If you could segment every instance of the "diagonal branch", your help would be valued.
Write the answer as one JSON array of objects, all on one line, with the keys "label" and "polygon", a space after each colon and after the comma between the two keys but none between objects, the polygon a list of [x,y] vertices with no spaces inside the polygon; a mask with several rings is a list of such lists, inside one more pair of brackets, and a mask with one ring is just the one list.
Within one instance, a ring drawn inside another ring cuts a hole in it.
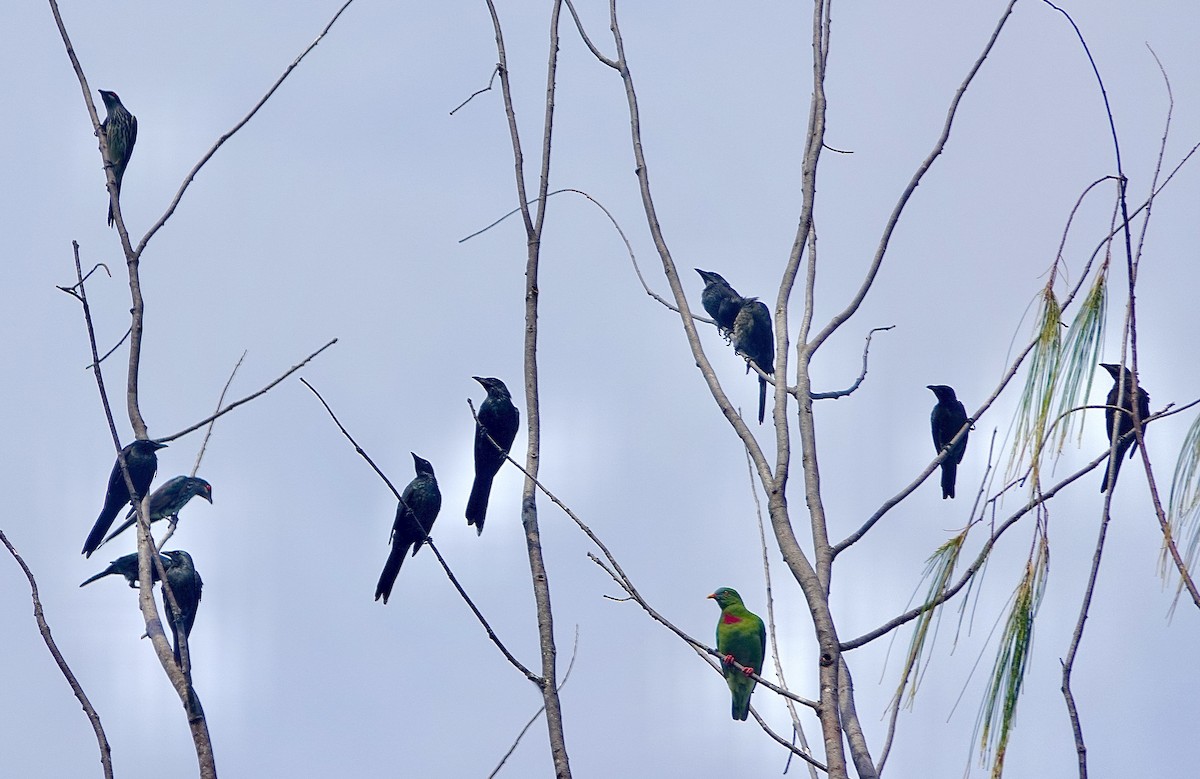
[{"label": "diagonal branch", "polygon": [[[415,524],[424,537],[423,541],[434,553],[451,583],[482,625],[491,641],[495,644],[509,662],[531,682],[541,687],[543,680],[528,669],[506,648],[481,612],[476,606],[460,583],[428,534],[420,524]],[[356,452],[365,460],[388,487],[399,502],[403,500],[401,492],[348,431],[322,396],[307,380],[301,378],[301,383],[315,395],[344,436],[354,447]]]},{"label": "diagonal branch", "polygon": [[232,128],[221,136],[188,173],[165,212],[140,241],[136,249],[136,256],[140,257],[149,241],[165,224],[177,207],[186,191],[202,167],[208,162],[221,146],[251,120],[301,62],[323,39],[353,0],[346,0],[315,39],[284,71],[254,107]]},{"label": "diagonal branch", "polygon": [[0,529],[0,542],[5,546],[24,573],[30,585],[34,617],[43,640],[90,721],[97,739],[105,779],[113,779],[113,771],[111,759],[111,751],[99,716],[58,648],[44,615],[35,578],[33,573],[4,533]]}]

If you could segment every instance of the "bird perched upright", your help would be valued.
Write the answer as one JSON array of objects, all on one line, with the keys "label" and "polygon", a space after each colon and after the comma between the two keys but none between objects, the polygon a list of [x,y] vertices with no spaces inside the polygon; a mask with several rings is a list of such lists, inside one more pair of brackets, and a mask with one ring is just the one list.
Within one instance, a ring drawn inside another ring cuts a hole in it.
[{"label": "bird perched upright", "polygon": [[[85,586],[103,577],[114,574],[119,574],[125,577],[130,588],[138,588],[138,556],[136,552],[121,557],[112,561],[106,569],[82,582],[80,587]],[[156,566],[151,565],[151,581],[156,583],[159,579]],[[164,556],[159,556],[165,568],[173,562]]]},{"label": "bird perched upright", "polygon": [[416,476],[405,488],[400,499],[390,537],[391,549],[377,585],[375,600],[382,598],[387,603],[404,558],[411,546],[414,557],[431,529],[441,506],[441,496],[431,463],[412,453]]},{"label": "bird perched upright", "polygon": [[736,317],[742,306],[744,300],[720,274],[695,268],[705,283],[701,298],[704,309],[714,320],[719,331],[727,340],[731,337]]},{"label": "bird perched upright", "polygon": [[[178,523],[178,513],[193,497],[198,496],[212,503],[212,487],[205,479],[182,475],[171,478],[165,482],[150,495],[148,509],[150,523],[167,518],[173,523]],[[131,508],[122,525],[108,535],[102,543],[110,541],[136,522],[136,509]]]},{"label": "bird perched upright", "polygon": [[[1134,430],[1133,409],[1133,375],[1130,370],[1115,364],[1100,364],[1113,378],[1114,384],[1107,397],[1105,415],[1107,436],[1110,442],[1115,438],[1121,439],[1112,453],[1101,487],[1101,493],[1107,491],[1110,483],[1115,486],[1124,454],[1128,451],[1131,458],[1136,451],[1136,436],[1124,437]],[[1150,414],[1150,399],[1148,393],[1139,385],[1137,392],[1137,410],[1139,419],[1144,422]]]},{"label": "bird perched upright", "polygon": [[[120,510],[127,504],[141,499],[150,487],[157,468],[157,450],[167,446],[150,440],[138,439],[123,448],[110,474],[103,508],[84,544],[82,553],[88,556],[98,548]],[[128,490],[120,463],[121,457],[124,458],[134,490],[133,495]]]},{"label": "bird perched upright", "polygon": [[[481,404],[478,412],[474,443],[475,476],[465,513],[468,524],[476,527],[478,534],[482,534],[492,483],[513,443],[519,426],[519,412],[512,402],[510,394],[505,384],[498,378],[482,377],[471,377],[487,390],[487,397]],[[489,436],[496,442],[494,446]]]},{"label": "bird perched upright", "polygon": [[[933,391],[937,398],[937,402],[931,413],[930,421],[935,452],[940,453],[969,421],[963,404],[957,400],[954,389],[945,385],[927,385],[927,389]],[[970,431],[964,433],[941,464],[941,485],[944,499],[955,499],[955,491],[957,466],[963,459]]]},{"label": "bird perched upright", "polygon": [[[731,588],[721,587],[707,597],[715,600],[722,610],[716,629],[717,652],[722,656],[722,670],[732,695],[732,717],[736,720],[747,720],[751,695],[757,682],[749,677],[750,672],[761,674],[765,655],[766,637],[765,626],[761,618],[746,609],[739,594]],[[740,671],[732,665],[735,660],[747,670]]]},{"label": "bird perched upright", "polygon": [[[122,180],[136,141],[137,133],[137,120],[124,106],[115,91],[98,90],[106,108],[106,116],[99,128],[104,132],[108,151],[108,159],[112,166],[117,197],[119,198]],[[112,226],[114,222],[113,207],[110,199],[108,215],[108,225]]]},{"label": "bird perched upright", "polygon": [[[736,352],[747,359],[747,371],[751,363],[768,375],[773,375],[774,365],[774,341],[770,311],[765,304],[755,298],[744,298],[733,324],[733,343]],[[759,379],[759,402],[758,420],[761,425],[765,414],[766,391],[767,381],[760,374]]]},{"label": "bird perched upright", "polygon": [[179,629],[182,629],[182,635],[185,640],[190,636],[200,601],[203,583],[190,554],[182,550],[173,550],[162,554],[170,560],[170,565],[165,565],[166,582],[169,586],[179,607],[178,613],[172,608],[164,592],[164,610],[169,621],[175,628],[172,632],[175,638],[174,651],[176,663],[181,662]]}]

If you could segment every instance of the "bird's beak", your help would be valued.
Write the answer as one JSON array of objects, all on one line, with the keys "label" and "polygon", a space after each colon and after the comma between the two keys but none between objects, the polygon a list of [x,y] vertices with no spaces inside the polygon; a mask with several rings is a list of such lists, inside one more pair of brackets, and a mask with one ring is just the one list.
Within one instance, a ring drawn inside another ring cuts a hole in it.
[{"label": "bird's beak", "polygon": [[484,384],[484,382],[482,378],[477,376],[472,376],[471,378],[482,385]]},{"label": "bird's beak", "polygon": [[715,599],[715,593],[714,593],[706,596],[706,599]]},{"label": "bird's beak", "polygon": [[155,441],[149,441],[154,447],[156,449],[166,448],[167,444],[162,443]]},{"label": "bird's beak", "polygon": [[205,492],[201,493],[201,497],[202,497],[212,504],[212,496],[210,490]]}]

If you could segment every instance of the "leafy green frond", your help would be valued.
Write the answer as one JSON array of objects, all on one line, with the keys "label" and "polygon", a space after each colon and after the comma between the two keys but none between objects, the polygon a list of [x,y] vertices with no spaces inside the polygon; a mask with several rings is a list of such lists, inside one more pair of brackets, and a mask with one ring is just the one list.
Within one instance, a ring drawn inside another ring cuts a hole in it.
[{"label": "leafy green frond", "polygon": [[[1107,275],[1106,266],[1098,272],[1088,293],[1068,330],[1066,342],[1063,346],[1059,371],[1058,403],[1056,417],[1062,417],[1071,409],[1086,404],[1086,399],[1090,393],[1103,342],[1107,297],[1106,293]],[[1079,438],[1082,443],[1084,412],[1068,415],[1059,424],[1057,452],[1061,453],[1063,447],[1072,430],[1078,429]]]},{"label": "leafy green frond", "polygon": [[[1191,425],[1185,438],[1174,470],[1168,504],[1168,526],[1188,569],[1193,569],[1200,543],[1200,416]],[[1169,554],[1164,540],[1161,570],[1165,581],[1169,571],[1174,570],[1169,564]]]},{"label": "leafy green frond", "polygon": [[[969,527],[943,543],[927,560],[921,579],[929,582],[924,603],[931,603],[946,589],[957,564],[968,532]],[[912,679],[908,702],[910,706],[915,698],[921,675],[922,664],[926,653],[927,640],[936,614],[940,618],[941,610],[939,606],[924,611],[915,621],[904,669],[896,695],[901,696],[908,681]]]},{"label": "leafy green frond", "polygon": [[1061,307],[1050,284],[1043,289],[1037,324],[1036,342],[1028,360],[1029,367],[1017,414],[1016,434],[1008,468],[1010,477],[1017,471],[1028,451],[1031,460],[1033,485],[1038,483],[1039,469],[1052,402],[1058,380],[1062,347],[1061,332]]},{"label": "leafy green frond", "polygon": [[1032,649],[1034,620],[1044,594],[1045,578],[1048,567],[1048,549],[1045,535],[1040,533],[1036,548],[1027,563],[1024,574],[1015,591],[1010,612],[1000,640],[1000,644],[990,681],[983,700],[977,725],[980,736],[981,759],[986,761],[988,754],[993,755],[992,774],[993,779],[1001,777],[1007,744],[1014,724],[1017,705]]}]

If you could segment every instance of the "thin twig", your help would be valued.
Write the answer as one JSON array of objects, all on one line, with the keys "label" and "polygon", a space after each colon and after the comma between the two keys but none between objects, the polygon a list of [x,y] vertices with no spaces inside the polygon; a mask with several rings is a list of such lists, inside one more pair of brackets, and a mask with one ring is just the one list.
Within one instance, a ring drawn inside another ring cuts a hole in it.
[{"label": "thin twig", "polygon": [[448,113],[453,116],[457,111],[465,106],[477,96],[491,90],[493,86],[496,77],[499,73],[499,64],[493,68],[488,85],[484,88],[477,90]]},{"label": "thin twig", "polygon": [[57,646],[52,636],[50,628],[45,618],[35,578],[32,572],[2,530],[0,530],[0,540],[23,571],[30,585],[34,617],[43,640],[63,675],[80,703],[92,726],[98,742],[101,761],[105,779],[113,779],[113,773],[110,747],[99,716]]},{"label": "thin twig", "polygon": [[836,399],[850,395],[861,386],[867,374],[869,349],[873,334],[877,332],[887,331],[893,329],[895,325],[871,328],[865,339],[864,349],[862,359],[862,368],[859,376],[851,386],[844,390],[818,393],[814,392],[810,395],[813,400]]},{"label": "thin twig", "polygon": [[[497,765],[489,775],[489,779],[493,779],[500,771],[508,759],[514,752],[524,736],[546,709],[544,703],[538,710],[527,722],[521,730],[508,750],[502,757]],[[577,655],[579,632],[579,628],[576,624],[572,651],[569,663],[562,680],[558,685],[559,693],[564,688],[571,675]]]},{"label": "thin twig", "polygon": [[[768,638],[771,645],[772,660],[782,688],[788,688],[782,665],[781,654],[778,647],[768,548],[766,538],[761,502],[755,485],[753,464],[748,454],[746,458],[750,490],[755,507],[761,547],[766,600]],[[784,700],[790,716],[795,737],[799,738],[803,750],[812,753],[808,743],[794,703],[789,697]],[[817,779],[815,766],[809,762],[808,767],[812,779]],[[789,754],[788,763],[783,770],[785,774],[793,755]]]},{"label": "thin twig", "polygon": [[242,364],[248,352],[244,350],[232,371],[220,394],[217,405],[217,415],[214,416],[207,429],[201,446],[199,450],[192,470],[190,475],[194,477],[197,473],[215,424],[216,418],[220,411],[226,395],[238,370]]}]

